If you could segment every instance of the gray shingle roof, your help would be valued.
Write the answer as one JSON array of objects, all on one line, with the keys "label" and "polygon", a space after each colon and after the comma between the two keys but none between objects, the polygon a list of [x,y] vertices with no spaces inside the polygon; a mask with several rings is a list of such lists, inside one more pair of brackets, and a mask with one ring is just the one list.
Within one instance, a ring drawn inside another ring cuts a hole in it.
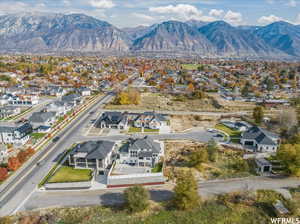
[{"label": "gray shingle roof", "polygon": [[29,121],[35,123],[41,123],[45,122],[50,119],[56,116],[56,113],[54,112],[35,112],[30,116]]},{"label": "gray shingle roof", "polygon": [[132,139],[131,141],[131,145],[130,143],[129,149],[137,150],[144,149],[149,149],[153,152],[151,153],[159,153],[161,150],[160,144],[156,142],[155,142],[148,136],[144,137],[146,138]]},{"label": "gray shingle roof", "polygon": [[278,144],[271,139],[274,138],[279,138],[278,135],[277,135],[259,127],[256,126],[251,128],[250,129],[243,133],[243,139],[250,139],[257,140],[255,141],[259,144],[272,145],[276,145]]},{"label": "gray shingle roof", "polygon": [[89,141],[77,145],[71,153],[73,155],[79,152],[83,152],[87,153],[86,159],[105,159],[110,152],[112,151],[115,144],[114,142],[106,141]]},{"label": "gray shingle roof", "polygon": [[101,121],[105,121],[106,124],[115,124],[126,123],[127,117],[123,113],[119,112],[107,112],[103,113],[100,119],[100,123]]}]

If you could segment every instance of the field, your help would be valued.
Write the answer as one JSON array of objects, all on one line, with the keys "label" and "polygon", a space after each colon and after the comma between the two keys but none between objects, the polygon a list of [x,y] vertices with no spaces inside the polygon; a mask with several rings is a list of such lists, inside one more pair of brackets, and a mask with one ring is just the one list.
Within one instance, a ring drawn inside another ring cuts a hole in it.
[{"label": "field", "polygon": [[188,129],[195,128],[208,128],[213,126],[216,125],[217,121],[217,117],[215,116],[205,116],[205,119],[203,116],[195,115],[172,115],[170,119],[171,128],[172,130],[177,132],[184,131]]},{"label": "field", "polygon": [[209,93],[208,95],[212,97],[218,101],[220,105],[222,105],[226,110],[231,111],[252,111],[256,106],[256,104],[252,102],[234,101],[226,100],[223,98],[217,93]]},{"label": "field", "polygon": [[188,70],[197,70],[200,65],[198,64],[183,64],[182,67],[183,69]]},{"label": "field", "polygon": [[48,183],[55,183],[74,182],[82,182],[91,180],[92,176],[92,171],[87,169],[75,169],[71,167],[66,166],[62,166],[59,170],[55,172],[55,173],[48,181]]},{"label": "field", "polygon": [[105,106],[105,109],[118,110],[146,110],[150,111],[154,110],[165,111],[213,111],[211,112],[218,111],[225,111],[219,108],[219,109],[214,106],[211,99],[188,99],[184,98],[184,99],[170,95],[161,94],[157,93],[141,93],[141,103],[138,105],[119,105],[109,104]]},{"label": "field", "polygon": [[166,141],[165,146],[165,156],[166,166],[165,170],[168,177],[172,179],[175,171],[181,169],[191,169],[195,176],[201,179],[209,180],[212,179],[223,179],[230,178],[243,177],[255,175],[254,162],[251,160],[242,160],[242,154],[240,151],[236,151],[229,149],[225,149],[220,146],[217,154],[215,162],[209,162],[202,163],[200,167],[189,167],[189,155],[196,150],[201,150],[205,149],[203,144],[185,140],[187,141]]}]

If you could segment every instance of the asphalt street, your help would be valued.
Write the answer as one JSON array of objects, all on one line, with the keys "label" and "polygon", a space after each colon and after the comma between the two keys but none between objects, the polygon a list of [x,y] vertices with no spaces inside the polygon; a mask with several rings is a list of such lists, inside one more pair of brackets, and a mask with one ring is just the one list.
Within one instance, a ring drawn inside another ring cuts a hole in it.
[{"label": "asphalt street", "polygon": [[[97,190],[65,191],[55,191],[35,192],[30,199],[19,210],[30,210],[42,208],[57,207],[82,206],[95,205],[117,205],[123,203],[123,198],[122,193],[124,189],[109,189],[105,190]],[[247,178],[233,179],[213,181],[198,182],[199,187],[198,189],[199,195],[203,198],[208,198],[220,194],[249,190],[270,189],[270,190],[285,189],[289,187],[298,187],[300,184],[300,180],[296,178],[281,178],[259,177],[249,177]],[[150,187],[151,199],[155,201],[163,201],[171,199],[173,194],[172,191],[173,185],[169,184],[156,187]]]}]

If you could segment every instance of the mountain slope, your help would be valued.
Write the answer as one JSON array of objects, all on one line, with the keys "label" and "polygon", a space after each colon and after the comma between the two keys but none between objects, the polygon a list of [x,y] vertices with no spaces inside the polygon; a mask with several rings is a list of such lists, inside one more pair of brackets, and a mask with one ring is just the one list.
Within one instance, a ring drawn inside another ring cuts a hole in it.
[{"label": "mountain slope", "polygon": [[276,22],[261,28],[255,31],[254,33],[261,38],[267,42],[273,47],[285,52],[288,54],[295,56],[300,56],[300,30],[298,26],[295,26],[286,22]]},{"label": "mountain slope", "polygon": [[131,49],[137,51],[184,51],[195,52],[204,55],[208,55],[215,52],[215,48],[198,30],[184,23],[175,21],[168,21],[158,25],[151,31],[142,37],[135,40]]},{"label": "mountain slope", "polygon": [[106,22],[81,14],[72,14],[68,15],[58,14],[42,14],[38,15],[16,15],[0,16],[0,43],[3,47],[2,50],[15,51],[45,51],[49,50],[54,51],[71,51],[75,50],[86,51],[128,51],[130,43],[129,39],[125,33]]},{"label": "mountain slope", "polygon": [[270,56],[276,54],[283,54],[280,51],[275,49],[270,46],[264,41],[249,31],[240,29],[232,26],[224,21],[217,21],[209,24],[200,28],[199,30],[202,34],[206,36],[206,38],[212,42],[217,49],[218,53],[222,55],[229,56]]}]

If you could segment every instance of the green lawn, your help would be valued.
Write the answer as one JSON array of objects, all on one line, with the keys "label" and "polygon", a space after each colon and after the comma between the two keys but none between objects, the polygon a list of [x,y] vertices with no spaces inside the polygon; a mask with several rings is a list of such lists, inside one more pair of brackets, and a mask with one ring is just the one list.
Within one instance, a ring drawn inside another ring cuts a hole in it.
[{"label": "green lawn", "polygon": [[197,70],[200,65],[198,64],[183,64],[182,67],[183,69],[188,70]]},{"label": "green lawn", "polygon": [[144,132],[159,132],[159,129],[146,129],[145,127]]},{"label": "green lawn", "polygon": [[240,138],[241,136],[241,132],[237,130],[232,129],[222,124],[218,124],[214,127],[217,129],[222,131],[226,133],[232,138]]},{"label": "green lawn", "polygon": [[59,170],[55,172],[55,173],[48,181],[48,183],[55,183],[74,182],[80,182],[87,181],[91,180],[92,176],[92,170],[86,169],[75,169],[71,167],[66,166],[62,166]]},{"label": "green lawn", "polygon": [[131,127],[129,129],[129,133],[132,133],[141,132],[141,128]]},{"label": "green lawn", "polygon": [[31,136],[33,139],[37,140],[42,138],[47,134],[45,133],[32,133]]},{"label": "green lawn", "polygon": [[152,168],[151,172],[153,173],[157,173],[162,172],[163,164],[164,163],[160,162],[156,164],[154,168]]}]

